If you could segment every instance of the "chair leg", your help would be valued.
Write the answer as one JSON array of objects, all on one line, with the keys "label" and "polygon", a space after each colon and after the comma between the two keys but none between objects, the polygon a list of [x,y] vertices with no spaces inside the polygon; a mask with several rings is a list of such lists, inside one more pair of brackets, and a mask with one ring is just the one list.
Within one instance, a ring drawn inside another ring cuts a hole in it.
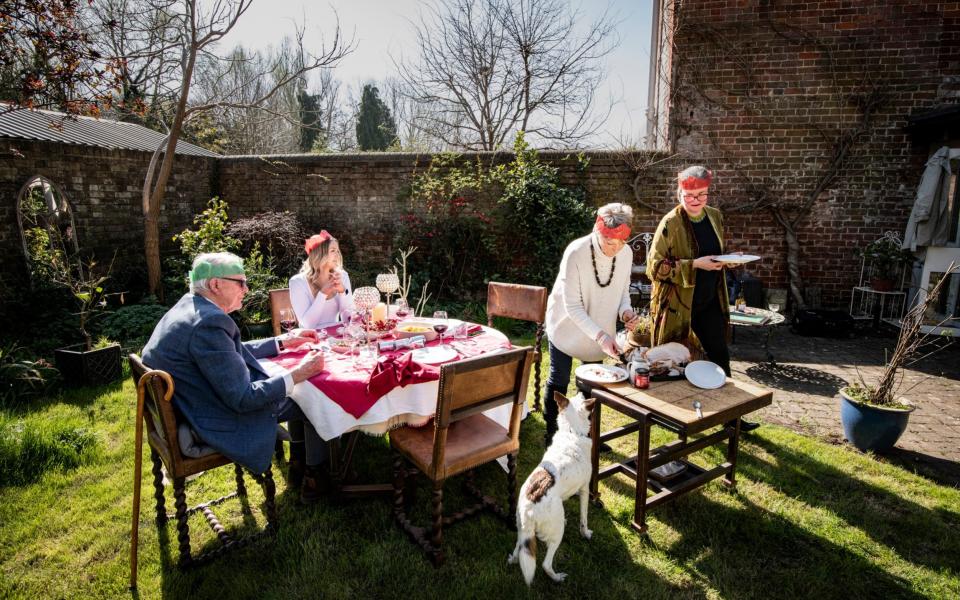
[{"label": "chair leg", "polygon": [[237,495],[243,497],[247,496],[247,492],[243,476],[243,469],[241,465],[234,463],[235,471],[236,483],[237,491]]},{"label": "chair leg", "polygon": [[179,564],[182,568],[188,566],[191,562],[188,517],[188,512],[185,494],[185,478],[179,477],[173,480],[179,548]]},{"label": "chair leg", "polygon": [[268,526],[272,528],[275,533],[279,531],[279,522],[277,513],[275,497],[276,497],[276,488],[272,473],[272,469],[268,468],[263,475],[263,486],[265,498],[265,507]]},{"label": "chair leg", "polygon": [[534,412],[541,412],[541,371],[542,353],[541,351],[544,332],[544,328],[543,324],[538,324],[536,338],[536,342],[534,356],[535,388],[534,403]]},{"label": "chair leg", "polygon": [[435,567],[439,567],[444,563],[445,559],[442,547],[443,535],[442,529],[443,521],[443,488],[444,480],[434,482],[434,488],[432,494],[432,521],[430,546],[431,544],[430,557],[431,561]]},{"label": "chair leg", "polygon": [[512,453],[507,456],[508,468],[507,476],[508,490],[508,523],[512,529],[516,530],[516,521],[515,517],[517,513],[518,492],[517,483],[517,453]]},{"label": "chair leg", "polygon": [[406,481],[406,468],[403,457],[395,451],[393,465],[393,485],[394,489],[393,502],[393,513],[398,522],[402,522],[405,518],[407,507],[404,496]]},{"label": "chair leg", "polygon": [[166,524],[167,520],[165,505],[162,464],[159,454],[151,447],[150,453],[152,465],[152,469],[154,489],[154,495],[156,503],[156,523],[159,528]]}]

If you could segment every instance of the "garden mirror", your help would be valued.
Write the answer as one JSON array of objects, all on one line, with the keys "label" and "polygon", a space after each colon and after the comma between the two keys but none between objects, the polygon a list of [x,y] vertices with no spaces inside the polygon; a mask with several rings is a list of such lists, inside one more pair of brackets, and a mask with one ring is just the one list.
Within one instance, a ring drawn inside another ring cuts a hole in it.
[{"label": "garden mirror", "polygon": [[43,269],[50,269],[64,257],[78,252],[77,234],[70,206],[65,196],[53,182],[43,176],[34,176],[24,185],[18,197],[17,215],[28,271],[33,282]]}]

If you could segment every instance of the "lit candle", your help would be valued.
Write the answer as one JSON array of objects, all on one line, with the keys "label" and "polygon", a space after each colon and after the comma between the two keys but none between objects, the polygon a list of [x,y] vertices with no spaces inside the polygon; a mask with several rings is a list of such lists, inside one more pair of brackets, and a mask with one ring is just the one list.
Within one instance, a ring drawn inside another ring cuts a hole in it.
[{"label": "lit candle", "polygon": [[371,315],[371,319],[373,323],[384,322],[387,320],[388,310],[387,306],[384,302],[379,302],[372,310]]}]

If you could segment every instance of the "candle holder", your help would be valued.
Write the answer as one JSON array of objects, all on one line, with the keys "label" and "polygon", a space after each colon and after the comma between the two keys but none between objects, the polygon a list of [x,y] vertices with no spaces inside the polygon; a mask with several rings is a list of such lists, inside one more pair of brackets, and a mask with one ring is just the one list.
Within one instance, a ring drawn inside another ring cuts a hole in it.
[{"label": "candle holder", "polygon": [[361,311],[364,317],[365,333],[366,342],[369,343],[369,339],[371,315],[370,315],[372,308],[376,306],[380,301],[380,293],[378,289],[374,287],[369,286],[357,288],[353,292],[353,298],[355,307]]},{"label": "candle holder", "polygon": [[381,292],[386,293],[386,303],[389,308],[390,302],[390,295],[398,290],[400,285],[399,276],[395,273],[377,274],[376,281],[376,288]]}]

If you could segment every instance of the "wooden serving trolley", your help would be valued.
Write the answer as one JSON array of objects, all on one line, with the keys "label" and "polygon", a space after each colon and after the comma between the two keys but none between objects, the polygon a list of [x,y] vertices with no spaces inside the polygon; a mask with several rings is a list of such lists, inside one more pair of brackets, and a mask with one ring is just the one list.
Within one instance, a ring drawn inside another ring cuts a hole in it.
[{"label": "wooden serving trolley", "polygon": [[[593,382],[577,377],[577,387],[586,396],[595,398],[596,402],[591,422],[592,458],[591,498],[600,505],[599,480],[620,473],[627,475],[636,481],[634,520],[632,526],[640,533],[646,533],[646,511],[676,498],[723,475],[725,485],[734,486],[740,429],[740,417],[771,404],[773,393],[757,386],[730,379],[720,388],[709,390],[697,388],[685,380],[651,382],[648,389],[640,390],[625,382],[605,384]],[[600,443],[621,437],[639,431],[638,455],[599,469]],[[727,441],[726,461],[711,468],[704,468],[686,459],[688,455]],[[601,409],[604,405],[633,419],[631,423],[606,432],[600,431]],[[650,430],[654,423],[678,434],[679,439],[650,451]],[[660,481],[650,477],[650,470],[679,459],[686,467],[682,473],[668,480]],[[719,430],[692,440],[688,438],[718,426]],[[698,416],[694,401],[699,401],[702,416]],[[648,497],[648,486],[655,493]]]}]

